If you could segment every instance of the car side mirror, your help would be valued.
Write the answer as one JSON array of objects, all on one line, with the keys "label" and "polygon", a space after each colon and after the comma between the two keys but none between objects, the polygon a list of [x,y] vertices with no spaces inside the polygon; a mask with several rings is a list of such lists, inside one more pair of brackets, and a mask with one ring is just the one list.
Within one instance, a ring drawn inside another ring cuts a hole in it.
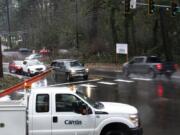
[{"label": "car side mirror", "polygon": [[28,63],[25,61],[23,61],[23,64],[26,65]]}]

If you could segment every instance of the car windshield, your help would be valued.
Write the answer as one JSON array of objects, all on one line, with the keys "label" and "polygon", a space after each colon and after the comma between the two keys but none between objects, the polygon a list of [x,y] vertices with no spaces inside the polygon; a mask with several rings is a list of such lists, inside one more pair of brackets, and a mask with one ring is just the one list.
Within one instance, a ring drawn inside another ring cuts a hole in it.
[{"label": "car windshield", "polygon": [[80,61],[72,61],[74,62],[70,62],[70,67],[72,67],[83,66],[78,62]]},{"label": "car windshield", "polygon": [[31,66],[37,65],[41,65],[43,64],[39,61],[29,61],[28,65]]},{"label": "car windshield", "polygon": [[29,56],[29,59],[32,59],[41,57],[41,55],[37,54],[33,54]]},{"label": "car windshield", "polygon": [[101,103],[93,100],[88,97],[82,93],[77,91],[76,90],[76,94],[80,96],[82,98],[92,106],[97,109],[101,109],[104,108],[104,105]]}]

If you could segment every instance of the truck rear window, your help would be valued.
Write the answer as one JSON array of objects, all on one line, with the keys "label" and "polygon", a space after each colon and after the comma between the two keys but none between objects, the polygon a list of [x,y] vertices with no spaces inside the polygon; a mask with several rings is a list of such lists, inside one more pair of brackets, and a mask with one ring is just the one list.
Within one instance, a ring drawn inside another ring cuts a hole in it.
[{"label": "truck rear window", "polygon": [[47,94],[38,94],[36,98],[36,112],[40,113],[45,112],[49,112],[49,95]]},{"label": "truck rear window", "polygon": [[147,63],[161,63],[161,62],[160,58],[156,57],[148,57],[147,59]]}]

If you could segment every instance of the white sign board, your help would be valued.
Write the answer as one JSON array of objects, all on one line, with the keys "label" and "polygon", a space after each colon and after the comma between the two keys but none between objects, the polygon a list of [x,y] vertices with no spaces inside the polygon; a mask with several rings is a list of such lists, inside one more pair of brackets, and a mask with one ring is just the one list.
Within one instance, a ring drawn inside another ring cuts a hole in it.
[{"label": "white sign board", "polygon": [[136,0],[130,0],[130,8],[132,9],[136,9]]},{"label": "white sign board", "polygon": [[128,45],[127,44],[123,44],[117,43],[116,46],[116,53],[119,54],[128,54]]}]

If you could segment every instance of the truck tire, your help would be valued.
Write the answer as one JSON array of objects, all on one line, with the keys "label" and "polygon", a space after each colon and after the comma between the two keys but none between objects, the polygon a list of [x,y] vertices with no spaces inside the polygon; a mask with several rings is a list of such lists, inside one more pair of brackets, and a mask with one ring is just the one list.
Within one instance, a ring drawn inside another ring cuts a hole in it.
[{"label": "truck tire", "polygon": [[154,70],[153,69],[149,69],[148,73],[149,77],[153,79],[156,78],[157,75],[156,74]]},{"label": "truck tire", "polygon": [[125,77],[129,77],[130,73],[128,69],[126,68],[124,68],[123,71],[123,76]]},{"label": "truck tire", "polygon": [[113,129],[108,131],[103,135],[128,135],[128,133],[124,130],[122,130],[118,129],[114,130]]},{"label": "truck tire", "polygon": [[172,73],[165,73],[166,78],[171,79]]}]

